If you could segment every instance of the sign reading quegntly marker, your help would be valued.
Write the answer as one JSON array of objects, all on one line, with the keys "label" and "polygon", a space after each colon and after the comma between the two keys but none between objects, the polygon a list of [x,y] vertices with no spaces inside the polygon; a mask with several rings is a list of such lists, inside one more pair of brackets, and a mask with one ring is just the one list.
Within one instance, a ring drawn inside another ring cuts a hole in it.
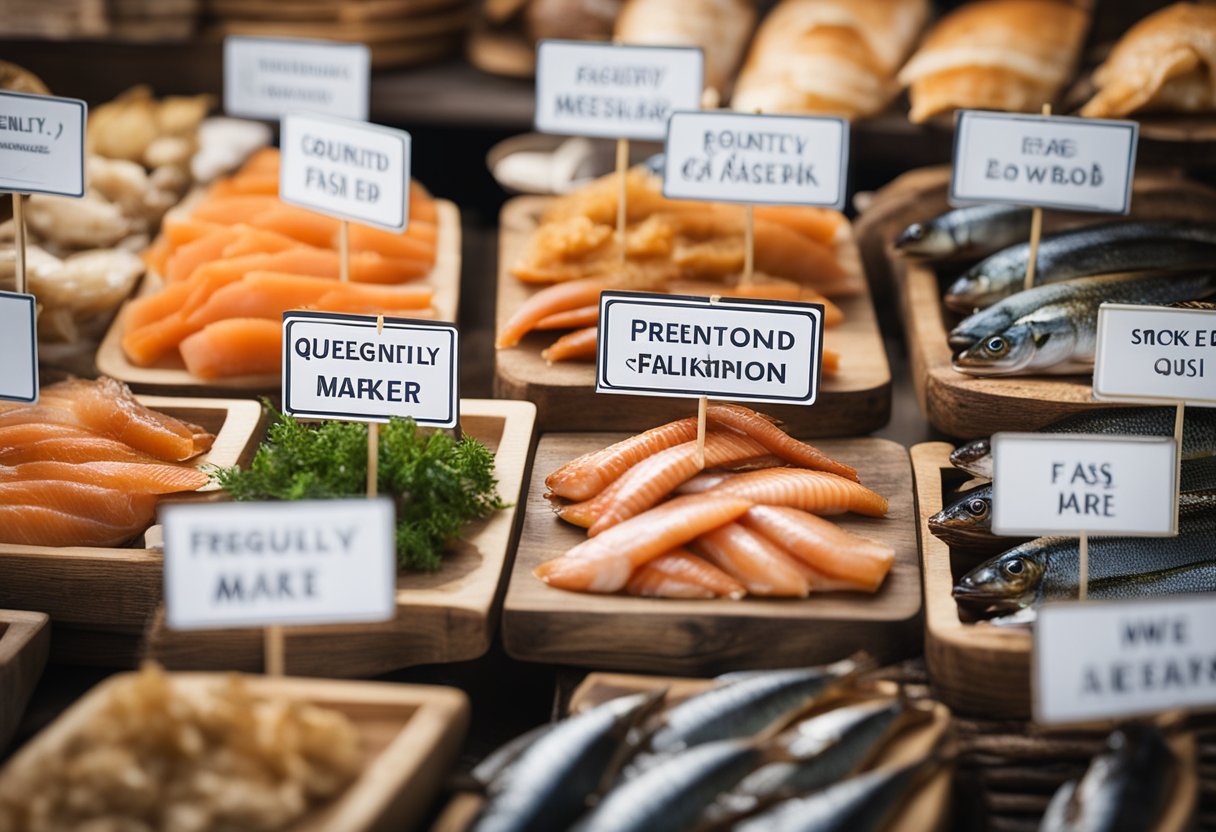
[{"label": "sign reading quegntly marker", "polygon": [[395,617],[396,559],[394,507],[389,499],[285,502],[169,504],[159,511],[164,528],[164,583],[168,625],[174,630],[385,621]]},{"label": "sign reading quegntly marker", "polygon": [[85,192],[84,145],[87,105],[81,100],[0,91],[0,190],[18,193],[43,193],[82,198]]},{"label": "sign reading quegntly marker", "polygon": [[458,329],[450,324],[385,317],[380,330],[376,316],[298,311],[284,313],[283,412],[303,418],[387,423],[392,416],[411,417],[420,425],[453,428],[458,422]]},{"label": "sign reading quegntly marker", "polygon": [[845,205],[849,142],[849,122],[838,118],[759,115],[707,111],[675,113],[669,121],[665,152],[664,195],[670,198],[751,203],[818,205],[841,208]]},{"label": "sign reading quegntly marker", "polygon": [[370,51],[366,45],[315,40],[231,36],[224,40],[224,110],[231,116],[277,120],[293,110],[361,120],[368,119],[370,59]]},{"label": "sign reading quegntly marker", "polygon": [[1176,446],[1171,437],[1116,437],[1103,435],[1024,433],[999,433],[992,436],[993,469],[993,533],[1006,536],[1087,533],[1101,535],[1140,536],[1171,536],[1177,533],[1177,485]]},{"label": "sign reading quegntly marker", "polygon": [[0,291],[0,357],[0,400],[9,400],[30,403],[37,401],[39,388],[36,321],[36,301],[34,295]]},{"label": "sign reading quegntly marker", "polygon": [[1105,303],[1099,309],[1093,396],[1100,400],[1204,404],[1216,406],[1216,310],[1161,307]]},{"label": "sign reading quegntly marker", "polygon": [[820,379],[823,307],[818,304],[742,299],[727,299],[621,292],[601,293],[596,391],[602,393],[684,397],[811,405],[816,400]]},{"label": "sign reading quegntly marker", "polygon": [[1043,606],[1035,623],[1032,673],[1035,722],[1044,724],[1077,723],[1158,713],[1177,708],[1210,710],[1216,706],[1216,606],[1209,597],[1196,595],[1118,602],[1061,603]]},{"label": "sign reading quegntly marker", "polygon": [[343,219],[398,231],[405,230],[408,220],[411,138],[405,131],[342,119],[293,113],[283,118],[281,132],[282,158],[280,176],[280,198],[286,202]]},{"label": "sign reading quegntly marker", "polygon": [[1129,210],[1138,136],[1138,122],[962,110],[957,113],[953,167],[949,197],[952,204],[999,203],[1083,211],[1125,213]]},{"label": "sign reading quegntly marker", "polygon": [[535,125],[538,132],[562,135],[659,141],[665,136],[667,121],[674,111],[698,108],[703,88],[703,57],[700,48],[632,46],[576,41],[544,40],[537,49]]}]

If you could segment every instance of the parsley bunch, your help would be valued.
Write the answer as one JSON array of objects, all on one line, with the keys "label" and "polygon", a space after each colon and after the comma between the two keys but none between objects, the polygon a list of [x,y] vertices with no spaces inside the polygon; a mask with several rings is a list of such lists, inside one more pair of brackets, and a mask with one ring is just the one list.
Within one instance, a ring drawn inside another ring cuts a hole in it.
[{"label": "parsley bunch", "polygon": [[[442,431],[420,431],[414,421],[395,418],[380,430],[378,492],[395,500],[397,521],[396,538],[399,565],[406,569],[432,571],[439,568],[445,546],[457,538],[464,525],[507,506],[497,495],[493,455],[484,445],[468,436],[458,442]],[[212,478],[236,500],[304,500],[360,496],[366,492],[367,462],[367,425],[350,422],[303,423],[271,408],[274,419],[248,470],[235,467],[215,470]]]}]

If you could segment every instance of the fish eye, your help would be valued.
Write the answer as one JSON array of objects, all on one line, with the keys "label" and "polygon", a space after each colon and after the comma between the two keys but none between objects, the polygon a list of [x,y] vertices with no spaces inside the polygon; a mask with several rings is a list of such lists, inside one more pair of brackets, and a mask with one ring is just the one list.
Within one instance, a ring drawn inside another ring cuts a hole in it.
[{"label": "fish eye", "polygon": [[1025,567],[1020,559],[1015,559],[1008,562],[1004,565],[1004,569],[1008,574],[1016,576],[1021,574],[1025,571]]},{"label": "fish eye", "polygon": [[1006,350],[1006,342],[1001,336],[995,336],[986,341],[986,349],[990,352],[999,354]]},{"label": "fish eye", "polygon": [[976,498],[969,501],[967,505],[968,510],[973,516],[982,517],[987,513],[988,507],[986,501],[979,498]]},{"label": "fish eye", "polygon": [[924,227],[918,223],[914,223],[905,230],[904,234],[907,239],[914,241],[918,241],[923,239],[925,232]]}]

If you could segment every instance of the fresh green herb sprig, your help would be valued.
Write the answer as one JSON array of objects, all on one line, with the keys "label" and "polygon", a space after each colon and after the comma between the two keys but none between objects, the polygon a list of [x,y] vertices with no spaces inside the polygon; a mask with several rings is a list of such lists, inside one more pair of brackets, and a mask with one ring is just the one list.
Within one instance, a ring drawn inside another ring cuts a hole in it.
[{"label": "fresh green herb sprig", "polygon": [[[507,506],[497,494],[493,455],[482,443],[467,436],[458,442],[442,431],[421,431],[413,421],[395,418],[380,431],[378,493],[395,499],[397,519],[396,540],[400,567],[428,572],[439,568],[445,547],[459,537],[462,527]],[[214,470],[212,478],[236,500],[303,500],[359,496],[365,493],[367,470],[367,425],[342,421],[305,424],[272,408],[273,419],[266,442],[261,445],[247,470],[236,467]]]}]

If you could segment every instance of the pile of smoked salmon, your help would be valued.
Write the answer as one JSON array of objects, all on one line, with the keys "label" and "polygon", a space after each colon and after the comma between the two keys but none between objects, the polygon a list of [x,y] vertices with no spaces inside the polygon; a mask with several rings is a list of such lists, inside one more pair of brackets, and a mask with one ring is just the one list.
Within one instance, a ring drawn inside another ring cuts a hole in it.
[{"label": "pile of smoked salmon", "polygon": [[[754,206],[755,271],[751,283],[740,283],[745,257],[745,213],[741,206],[667,199],[661,195],[661,180],[640,168],[629,171],[626,180],[626,228],[623,259],[616,228],[620,190],[618,177],[609,175],[570,195],[556,199],[545,212],[524,253],[512,267],[513,276],[529,284],[551,284],[537,291],[517,310],[497,335],[497,348],[514,347],[533,330],[570,330],[542,353],[548,362],[594,359],[601,291],[627,290],[824,303],[826,327],[841,323],[844,314],[826,296],[853,292],[852,272],[841,263],[837,253],[850,232],[846,218],[835,210],[804,206]],[[825,349],[824,373],[834,374],[839,355]]]},{"label": "pile of smoked salmon", "polygon": [[710,404],[707,410],[707,426],[703,454],[698,450],[696,418],[678,420],[577,458],[550,474],[546,482],[556,513],[565,521],[588,529],[589,539],[535,569],[536,576],[550,585],[565,590],[679,598],[804,597],[813,591],[877,591],[893,564],[895,552],[890,546],[855,535],[820,516],[851,512],[879,518],[887,513],[887,500],[859,483],[856,470],[789,436],[766,416],[736,404]]},{"label": "pile of smoked salmon", "polygon": [[0,403],[0,543],[52,546],[119,546],[132,540],[151,526],[161,495],[197,490],[208,482],[208,475],[185,462],[209,450],[215,438],[203,429],[145,407],[136,400],[126,386],[109,378],[94,381],[72,380],[43,388],[37,405]]},{"label": "pile of smoked salmon", "polygon": [[164,289],[130,303],[121,345],[130,362],[149,367],[176,354],[190,372],[201,378],[279,373],[281,360],[281,316],[284,311],[300,309],[419,318],[432,316],[432,288],[419,281],[430,273],[436,260],[438,217],[435,201],[418,185],[411,182],[409,224],[404,234],[353,224],[349,228],[349,282],[340,281],[339,220],[281,202],[278,197],[278,150],[266,149],[254,155],[233,177],[216,182],[187,215],[166,217],[159,239],[144,253],[149,269],[163,277]]}]

